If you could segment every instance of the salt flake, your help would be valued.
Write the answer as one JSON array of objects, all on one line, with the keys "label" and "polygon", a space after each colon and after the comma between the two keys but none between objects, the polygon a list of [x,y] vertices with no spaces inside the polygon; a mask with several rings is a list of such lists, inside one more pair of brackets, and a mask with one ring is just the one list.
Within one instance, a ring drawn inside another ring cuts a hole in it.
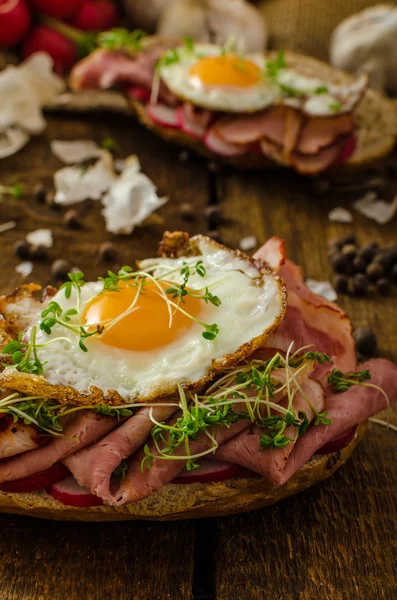
[{"label": "salt flake", "polygon": [[363,197],[353,203],[354,208],[360,213],[382,225],[387,223],[392,220],[397,211],[397,195],[392,202],[387,202],[377,199],[375,192],[369,192]]},{"label": "salt flake", "polygon": [[104,208],[102,212],[105,218],[107,231],[116,234],[129,234],[134,230],[135,226],[139,225],[154,211],[162,206],[167,202],[168,198],[159,198],[157,195],[157,188],[149,178],[140,171],[140,164],[137,156],[130,156],[125,161],[125,167],[122,173],[112,184],[108,192],[104,197],[102,201]]},{"label": "salt flake", "polygon": [[50,249],[53,245],[53,237],[51,229],[46,229],[42,228],[29,233],[26,237],[26,241],[30,244],[34,246],[43,246]]},{"label": "salt flake", "polygon": [[0,134],[0,159],[10,156],[14,154],[27,144],[29,140],[29,136],[25,132],[20,129],[16,127],[10,127]]},{"label": "salt flake", "polygon": [[346,209],[341,207],[337,207],[335,208],[329,212],[328,216],[329,220],[333,222],[346,223],[350,223],[353,221],[353,217],[351,213]]},{"label": "salt flake", "polygon": [[101,158],[93,166],[86,168],[79,166],[73,166],[65,167],[57,171],[54,175],[54,184],[56,192],[54,202],[61,205],[68,205],[83,201],[87,199],[99,200],[103,194],[107,192],[116,178],[113,168],[112,158],[109,152],[103,150]]},{"label": "salt flake", "polygon": [[308,278],[305,283],[308,289],[332,302],[336,300],[338,296],[336,292],[332,286],[329,281],[319,281],[309,278]]},{"label": "salt flake", "polygon": [[33,263],[29,261],[24,261],[15,267],[15,271],[24,277],[27,277],[32,273],[33,269]]},{"label": "salt flake", "polygon": [[239,246],[242,251],[247,251],[251,250],[257,246],[257,241],[256,236],[253,235],[242,238],[239,243]]},{"label": "salt flake", "polygon": [[54,155],[62,162],[66,164],[77,164],[94,158],[98,158],[103,155],[104,150],[97,145],[93,140],[74,140],[70,141],[54,140],[51,143],[51,149]]}]

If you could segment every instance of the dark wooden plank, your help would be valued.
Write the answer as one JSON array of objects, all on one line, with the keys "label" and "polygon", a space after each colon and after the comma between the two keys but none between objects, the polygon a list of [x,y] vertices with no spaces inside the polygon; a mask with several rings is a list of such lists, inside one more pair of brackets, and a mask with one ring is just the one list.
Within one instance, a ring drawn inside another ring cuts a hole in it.
[{"label": "dark wooden plank", "polygon": [[132,522],[126,523],[71,523],[39,520],[16,516],[0,515],[2,535],[0,539],[0,597],[4,600],[118,600],[122,598],[138,600],[190,600],[192,582],[194,530],[190,522],[166,523]]},{"label": "dark wooden plank", "polygon": [[[269,600],[356,599],[374,600],[381,598],[393,600],[397,593],[397,577],[395,557],[397,538],[397,467],[396,463],[397,439],[396,433],[372,424],[370,430],[350,461],[330,480],[272,508],[219,520],[217,532],[217,599],[222,600],[249,600],[265,598]],[[331,278],[332,274],[327,257],[327,241],[353,231],[362,243],[378,241],[384,245],[397,241],[396,222],[381,227],[354,212],[354,223],[348,226],[329,222],[327,213],[335,206],[349,205],[354,196],[316,195],[307,181],[283,171],[259,176],[227,174],[220,178],[217,189],[226,222],[220,226],[220,234],[227,244],[237,246],[241,237],[254,234],[259,244],[273,234],[286,239],[288,255],[304,267],[305,275],[321,280]],[[369,325],[377,331],[381,354],[397,360],[396,289],[391,297],[383,298],[376,294],[364,299],[341,296],[338,301],[349,313],[356,326]],[[397,424],[397,410],[393,410],[392,420]]]},{"label": "dark wooden plank", "polygon": [[[0,235],[0,293],[9,292],[24,281],[14,270],[20,261],[13,253],[13,243],[38,227],[50,227],[53,231],[55,243],[46,262],[35,264],[33,273],[28,279],[42,284],[55,283],[50,274],[50,263],[57,258],[64,258],[84,271],[88,280],[125,264],[132,264],[137,259],[155,255],[164,229],[186,229],[192,234],[204,231],[207,225],[203,212],[208,200],[209,185],[206,164],[196,159],[189,159],[189,168],[179,159],[180,151],[156,139],[129,119],[105,116],[63,118],[58,116],[48,118],[48,126],[43,136],[33,139],[25,149],[16,155],[0,162],[0,180],[3,185],[23,184],[26,194],[18,202],[9,197],[0,200],[0,224],[14,218],[19,223],[16,229]],[[195,531],[193,523],[135,523],[83,524],[43,521],[15,516],[1,515],[0,519],[2,535],[0,542],[0,599],[5,600],[87,600],[107,600],[125,598],[137,600],[185,600],[191,598]],[[99,142],[109,135],[122,147],[122,156],[137,152],[141,161],[142,169],[158,187],[160,195],[168,195],[170,199],[145,226],[138,228],[129,237],[114,236],[106,232],[100,202],[87,202],[76,207],[82,214],[84,229],[80,231],[68,231],[61,222],[64,209],[54,210],[35,201],[31,195],[35,183],[42,182],[50,191],[54,171],[62,166],[49,150],[50,139],[94,139]],[[105,240],[112,240],[118,249],[118,264],[105,264],[98,258],[98,245]],[[184,201],[193,204],[196,212],[195,220],[187,222],[181,218],[179,207]]]}]

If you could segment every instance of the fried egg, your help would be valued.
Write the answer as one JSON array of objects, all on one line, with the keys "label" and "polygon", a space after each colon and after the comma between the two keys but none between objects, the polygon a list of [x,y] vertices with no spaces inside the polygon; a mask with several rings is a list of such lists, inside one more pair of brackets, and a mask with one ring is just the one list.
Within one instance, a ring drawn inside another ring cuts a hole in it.
[{"label": "fried egg", "polygon": [[[79,345],[79,336],[69,328],[59,324],[54,325],[49,334],[40,329],[45,304],[29,305],[29,326],[25,329],[24,338],[29,341],[35,328],[37,352],[44,369],[43,380],[52,385],[51,395],[58,398],[67,385],[84,395],[90,395],[95,387],[101,390],[105,399],[114,396],[113,390],[124,400],[147,401],[174,393],[178,382],[195,387],[227,366],[235,364],[259,347],[284,316],[286,301],[286,292],[282,283],[272,272],[241,253],[232,251],[208,238],[197,236],[195,246],[198,256],[148,259],[141,262],[138,269],[145,274],[139,279],[130,279],[119,282],[117,291],[106,287],[103,281],[85,283],[81,288],[80,302],[75,287],[68,298],[62,288],[49,300],[58,304],[64,316],[66,311],[73,310],[68,323],[73,329],[81,327],[93,336],[84,339],[86,352]],[[0,384],[12,372],[14,390],[25,391],[26,375],[8,366],[0,377]],[[177,289],[185,281],[187,268],[190,272],[185,285],[186,294],[179,300],[172,295],[170,288]],[[205,339],[206,327],[216,324],[218,332],[213,339]],[[22,313],[16,299],[6,310],[11,313]],[[220,301],[209,302],[207,292]],[[17,380],[17,374],[21,379],[20,386]]]},{"label": "fried egg", "polygon": [[314,116],[328,116],[351,111],[361,97],[367,85],[367,78],[364,74],[356,80],[349,83],[332,84],[319,78],[309,77],[299,72],[299,60],[295,69],[286,64],[283,52],[278,59],[270,58],[258,53],[241,55],[233,51],[226,52],[223,47],[198,43],[194,48],[181,47],[172,51],[167,61],[167,53],[159,63],[160,77],[171,91],[182,100],[190,102],[196,106],[215,111],[246,113],[259,111],[277,104],[284,104]]},{"label": "fried egg", "polygon": [[255,54],[242,56],[232,53],[225,53],[221,47],[212,45],[200,45],[195,46],[194,53],[185,48],[178,49],[178,60],[169,64],[160,64],[160,76],[172,92],[182,99],[189,101],[196,105],[212,110],[218,110],[232,112],[254,112],[262,109],[272,104],[280,95],[279,87],[264,77],[265,61],[263,55]]}]

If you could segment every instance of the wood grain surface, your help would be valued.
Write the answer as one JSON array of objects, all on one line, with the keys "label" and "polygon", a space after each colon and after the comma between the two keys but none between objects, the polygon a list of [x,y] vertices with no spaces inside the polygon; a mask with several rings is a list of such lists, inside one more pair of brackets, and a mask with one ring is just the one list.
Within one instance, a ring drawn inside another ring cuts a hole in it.
[{"label": "wood grain surface", "polygon": [[[187,600],[194,599],[245,600],[395,600],[397,596],[397,434],[372,424],[366,437],[348,463],[328,481],[272,508],[227,518],[199,522],[90,524],[47,522],[22,517],[2,515],[0,519],[0,600]],[[382,228],[355,213],[352,226],[330,224],[327,214],[334,206],[347,205],[360,194],[316,193],[311,183],[285,171],[257,174],[236,173],[208,168],[207,162],[193,157],[181,161],[180,151],[161,142],[127,118],[105,115],[49,118],[46,132],[15,156],[0,162],[0,184],[24,183],[25,194],[19,201],[4,196],[0,201],[0,224],[15,218],[19,227],[0,235],[0,290],[7,293],[24,281],[14,270],[19,261],[13,254],[13,243],[34,229],[48,226],[53,230],[55,243],[46,262],[36,263],[30,279],[42,284],[55,283],[49,269],[55,258],[65,258],[84,271],[88,280],[133,260],[154,254],[163,230],[183,229],[193,233],[210,231],[235,248],[246,235],[255,235],[259,246],[270,234],[285,238],[289,256],[305,266],[305,274],[318,280],[331,278],[327,257],[327,241],[354,230],[362,243],[378,240],[384,243],[396,242],[396,221]],[[31,194],[34,183],[41,182],[51,190],[53,172],[61,166],[49,149],[49,140],[86,138],[100,141],[110,134],[121,146],[120,156],[138,153],[144,171],[170,200],[146,225],[123,239],[106,233],[98,202],[87,202],[78,206],[85,227],[79,231],[68,231],[62,223],[63,212],[35,202]],[[341,297],[340,304],[348,310],[355,325],[371,325],[378,333],[380,353],[397,361],[397,327],[396,291],[386,299],[374,294],[365,299]],[[98,256],[98,246],[103,240],[113,240],[118,250],[118,264],[104,264]],[[182,202],[194,205],[194,219],[187,221],[179,214]],[[204,211],[210,204],[221,207],[222,221]],[[392,194],[396,183],[392,178],[387,193]]]}]

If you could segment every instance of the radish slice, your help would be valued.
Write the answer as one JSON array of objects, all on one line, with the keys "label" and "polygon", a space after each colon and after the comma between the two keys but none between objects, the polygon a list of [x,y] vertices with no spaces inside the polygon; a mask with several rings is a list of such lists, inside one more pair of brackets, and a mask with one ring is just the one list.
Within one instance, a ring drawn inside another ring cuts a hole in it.
[{"label": "radish slice", "polygon": [[242,469],[237,465],[224,462],[206,459],[201,462],[200,467],[191,471],[184,470],[171,482],[178,484],[189,484],[198,482],[202,483],[217,482],[232,478],[237,476],[241,473]]},{"label": "radish slice", "polygon": [[202,139],[204,136],[206,131],[206,127],[198,123],[191,121],[189,122],[186,118],[185,109],[185,105],[182,105],[177,108],[177,118],[180,129],[182,129],[184,133],[188,134],[197,139]]},{"label": "radish slice", "polygon": [[164,104],[158,103],[156,104],[149,104],[147,110],[148,114],[153,121],[155,123],[165,127],[179,129],[179,124],[177,114],[177,110]]},{"label": "radish slice", "polygon": [[48,490],[49,494],[53,496],[57,500],[66,505],[80,507],[89,507],[102,505],[104,500],[92,494],[89,489],[79,485],[73,476],[70,476],[50,486]]},{"label": "radish slice", "polygon": [[316,454],[328,454],[336,452],[342,449],[348,445],[354,436],[356,429],[355,425],[344,432],[340,434],[328,442],[323,446],[317,450]]},{"label": "radish slice", "polygon": [[5,482],[0,485],[0,491],[12,493],[20,493],[37,491],[45,488],[65,478],[70,473],[67,467],[62,463],[57,463],[48,469],[26,477],[17,480]]},{"label": "radish slice", "polygon": [[127,93],[130,97],[134,99],[142,102],[145,103],[149,101],[151,92],[148,88],[135,86],[131,86],[127,88]]},{"label": "radish slice", "polygon": [[219,137],[214,128],[212,128],[206,132],[204,138],[204,142],[207,148],[213,152],[220,155],[227,156],[237,156],[245,154],[247,151],[247,146],[227,143],[223,139]]},{"label": "radish slice", "polygon": [[357,142],[357,141],[354,135],[353,135],[351,136],[350,136],[341,150],[338,156],[335,161],[335,163],[342,163],[347,161],[353,154],[356,148]]}]

